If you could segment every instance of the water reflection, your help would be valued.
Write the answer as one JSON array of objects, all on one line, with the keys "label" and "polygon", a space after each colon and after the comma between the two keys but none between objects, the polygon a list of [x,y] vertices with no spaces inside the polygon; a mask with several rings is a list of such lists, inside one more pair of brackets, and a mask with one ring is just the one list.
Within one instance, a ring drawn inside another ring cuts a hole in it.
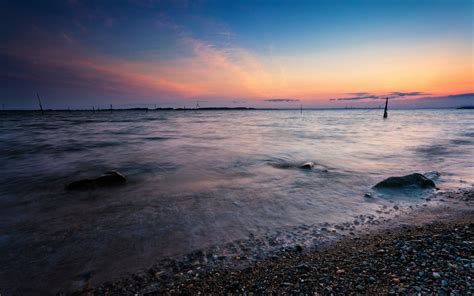
[{"label": "water reflection", "polygon": [[[467,186],[474,182],[473,163],[474,114],[468,110],[440,110],[392,111],[388,120],[381,121],[380,111],[306,111],[301,115],[296,111],[121,112],[108,113],[76,112],[58,112],[40,116],[23,113],[1,114],[0,137],[0,177],[1,253],[2,279],[10,279],[6,287],[22,286],[18,281],[28,279],[41,286],[53,281],[69,286],[79,274],[93,270],[98,280],[122,271],[128,271],[148,265],[151,259],[180,254],[214,244],[221,244],[253,234],[260,235],[276,229],[306,224],[345,222],[360,214],[376,214],[379,208],[395,200],[403,205],[416,203],[424,193],[412,191],[408,192],[374,193],[375,198],[369,202],[364,196],[374,184],[388,176],[430,171],[442,172],[436,185],[445,189]],[[129,178],[128,187],[86,192],[64,192],[64,185],[73,180],[96,176],[108,170],[118,170]],[[311,160],[317,165],[311,170],[298,170],[298,165]]]}]

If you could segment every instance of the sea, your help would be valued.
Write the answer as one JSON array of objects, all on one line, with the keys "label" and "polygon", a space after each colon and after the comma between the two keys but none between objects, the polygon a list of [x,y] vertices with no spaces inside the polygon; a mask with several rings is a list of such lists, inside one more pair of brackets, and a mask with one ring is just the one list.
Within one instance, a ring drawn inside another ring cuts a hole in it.
[{"label": "sea", "polygon": [[[198,250],[208,250],[221,257],[247,254],[246,258],[262,258],[274,248],[298,244],[308,248],[333,238],[339,231],[359,217],[368,217],[372,220],[396,214],[392,207],[406,212],[424,203],[435,189],[374,190],[372,186],[388,177],[422,172],[433,178],[439,190],[445,191],[474,186],[474,111],[453,109],[391,110],[387,119],[382,118],[383,110],[342,110],[215,110],[147,111],[47,111],[43,116],[40,112],[3,111],[0,116],[0,294],[40,295],[74,291],[90,284],[95,285],[141,270],[145,270],[162,259],[177,258]],[[112,169],[127,177],[127,185],[81,191],[67,191],[64,186],[73,181],[96,177]],[[269,241],[276,237],[277,243],[261,243],[258,248],[250,243],[241,243],[250,240]],[[300,164],[314,162],[313,169],[301,169]]]}]

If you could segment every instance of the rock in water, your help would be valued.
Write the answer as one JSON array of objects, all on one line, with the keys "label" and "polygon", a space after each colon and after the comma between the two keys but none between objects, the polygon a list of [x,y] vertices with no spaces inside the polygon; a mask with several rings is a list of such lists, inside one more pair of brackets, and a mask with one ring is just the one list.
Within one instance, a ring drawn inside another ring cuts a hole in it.
[{"label": "rock in water", "polygon": [[315,165],[314,162],[307,162],[303,164],[300,167],[300,168],[305,169],[312,169],[314,166]]},{"label": "rock in water", "polygon": [[97,178],[93,179],[86,179],[75,181],[71,183],[66,186],[66,190],[85,190],[92,189],[100,187],[108,187],[126,184],[127,180],[123,175],[118,172],[114,171],[110,171]]},{"label": "rock in water", "polygon": [[96,182],[98,186],[103,187],[119,185],[122,185],[126,183],[126,179],[123,175],[118,172],[114,171],[110,171],[108,172],[107,172],[103,175],[95,179],[95,183]]},{"label": "rock in water", "polygon": [[431,172],[427,172],[423,174],[425,177],[433,181],[437,179],[441,174],[439,172],[435,171],[429,171]]},{"label": "rock in water", "polygon": [[431,180],[427,178],[423,175],[418,173],[408,175],[399,177],[390,177],[384,181],[380,182],[373,187],[378,188],[398,188],[411,186],[415,186],[425,188],[435,188],[435,183]]},{"label": "rock in water", "polygon": [[82,190],[91,189],[95,187],[95,183],[94,180],[90,179],[85,179],[81,180],[72,182],[67,185],[66,186],[66,190]]}]

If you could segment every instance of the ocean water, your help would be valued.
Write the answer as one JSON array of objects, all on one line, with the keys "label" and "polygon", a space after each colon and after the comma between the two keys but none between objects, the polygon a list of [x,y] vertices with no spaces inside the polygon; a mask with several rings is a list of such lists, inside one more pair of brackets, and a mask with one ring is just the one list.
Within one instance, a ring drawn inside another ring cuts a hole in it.
[{"label": "ocean water", "polygon": [[[380,215],[382,209],[395,204],[405,209],[421,202],[432,190],[374,191],[371,187],[388,176],[437,171],[442,175],[434,181],[442,191],[473,185],[474,181],[474,112],[470,110],[392,110],[387,120],[382,120],[382,110],[316,110],[256,111],[192,111],[50,112],[43,116],[32,112],[0,112],[0,293],[34,294],[79,289],[86,278],[94,284],[150,266],[158,259],[178,256],[207,247],[223,245],[252,236],[264,237],[271,233],[286,234],[295,241],[305,241],[307,233],[293,230],[316,225],[331,225],[351,221],[359,215]],[[109,170],[117,170],[128,178],[128,186],[68,193],[63,187],[71,181],[98,176]],[[311,170],[298,169],[298,165],[311,160],[317,165]],[[367,192],[373,195],[371,199],[364,197]]]}]

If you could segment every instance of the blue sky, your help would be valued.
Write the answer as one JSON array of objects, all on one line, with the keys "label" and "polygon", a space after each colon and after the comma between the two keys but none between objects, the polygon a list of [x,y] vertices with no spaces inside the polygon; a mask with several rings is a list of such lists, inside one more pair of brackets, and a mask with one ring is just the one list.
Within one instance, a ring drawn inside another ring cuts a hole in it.
[{"label": "blue sky", "polygon": [[[13,108],[31,108],[37,90],[53,108],[67,107],[84,108],[94,105],[147,105],[178,106],[198,100],[206,100],[211,105],[233,106],[237,100],[249,106],[290,107],[293,101],[268,99],[290,98],[309,106],[322,107],[340,106],[341,102],[333,99],[346,97],[349,93],[366,92],[380,97],[394,92],[427,94],[438,97],[473,92],[472,20],[473,1],[174,1],[133,0],[125,1],[94,1],[70,0],[66,1],[2,1],[0,8],[2,23],[0,31],[0,101]],[[379,104],[369,98],[356,103],[363,105]],[[424,96],[407,96],[396,99],[413,100]]]}]

